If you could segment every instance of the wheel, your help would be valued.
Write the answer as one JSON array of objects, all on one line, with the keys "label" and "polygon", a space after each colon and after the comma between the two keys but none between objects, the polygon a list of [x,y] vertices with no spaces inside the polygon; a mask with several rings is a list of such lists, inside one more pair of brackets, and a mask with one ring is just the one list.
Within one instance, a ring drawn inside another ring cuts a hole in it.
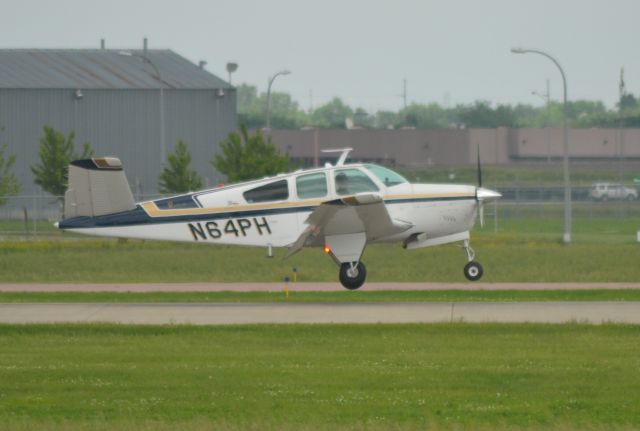
[{"label": "wheel", "polygon": [[628,196],[627,194],[626,200],[629,201],[633,201],[635,200],[635,196],[631,194],[629,194]]},{"label": "wheel", "polygon": [[351,263],[342,263],[340,268],[339,277],[341,283],[346,289],[353,290],[357,289],[363,285],[365,281],[366,275],[366,269],[365,265],[360,261],[352,270]]},{"label": "wheel", "polygon": [[467,279],[471,281],[477,281],[482,277],[483,273],[483,268],[478,262],[472,261],[465,265],[464,270],[464,274]]}]

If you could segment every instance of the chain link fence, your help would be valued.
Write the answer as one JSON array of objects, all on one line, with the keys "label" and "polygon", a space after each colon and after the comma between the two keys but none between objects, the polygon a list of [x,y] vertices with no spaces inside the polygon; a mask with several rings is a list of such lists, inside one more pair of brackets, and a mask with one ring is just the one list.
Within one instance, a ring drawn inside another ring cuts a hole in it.
[{"label": "chain link fence", "polygon": [[[487,185],[503,194],[503,199],[484,205],[485,227],[498,232],[507,224],[513,225],[514,222],[535,220],[551,222],[562,222],[564,215],[564,188],[560,186],[543,187],[521,186],[495,186]],[[48,195],[10,196],[0,208],[0,237],[7,238],[40,238],[61,235],[60,231],[53,224],[62,218],[63,208],[62,199]],[[572,187],[572,213],[574,222],[596,220],[609,220],[612,226],[621,221],[630,222],[637,221],[637,229],[640,230],[640,201],[635,194],[628,191],[639,192],[633,184],[623,186],[627,189],[627,194],[594,197],[594,187]],[[138,201],[157,199],[163,195],[135,196]]]}]

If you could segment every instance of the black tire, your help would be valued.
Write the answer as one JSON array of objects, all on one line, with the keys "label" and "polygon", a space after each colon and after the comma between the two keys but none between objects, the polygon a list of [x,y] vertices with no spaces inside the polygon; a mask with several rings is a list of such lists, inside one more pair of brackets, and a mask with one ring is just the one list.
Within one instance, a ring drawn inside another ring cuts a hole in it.
[{"label": "black tire", "polygon": [[477,262],[473,261],[466,264],[464,268],[464,274],[466,278],[470,281],[477,281],[482,277],[483,273],[483,267]]},{"label": "black tire", "polygon": [[355,290],[359,288],[364,284],[366,277],[366,269],[365,265],[361,261],[356,265],[355,270],[356,274],[351,274],[351,263],[343,263],[340,268],[339,277],[341,284],[347,289],[351,290]]}]

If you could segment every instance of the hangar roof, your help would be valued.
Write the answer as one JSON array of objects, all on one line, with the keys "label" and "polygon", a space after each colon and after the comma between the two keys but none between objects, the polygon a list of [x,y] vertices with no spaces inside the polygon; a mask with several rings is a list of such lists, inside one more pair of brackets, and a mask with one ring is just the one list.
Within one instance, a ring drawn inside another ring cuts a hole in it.
[{"label": "hangar roof", "polygon": [[188,89],[207,89],[232,88],[228,83],[170,50],[128,50],[98,49],[0,49],[0,88],[41,89],[148,89],[157,88],[161,85],[165,88]]}]

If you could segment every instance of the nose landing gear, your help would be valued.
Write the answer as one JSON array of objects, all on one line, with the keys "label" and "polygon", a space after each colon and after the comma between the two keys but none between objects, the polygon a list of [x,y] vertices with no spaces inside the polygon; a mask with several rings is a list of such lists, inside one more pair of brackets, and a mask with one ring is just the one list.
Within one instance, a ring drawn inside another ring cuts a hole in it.
[{"label": "nose landing gear", "polygon": [[469,244],[469,240],[465,238],[463,247],[467,254],[468,262],[464,268],[464,274],[466,278],[470,281],[477,281],[482,277],[483,273],[483,268],[479,263],[474,261],[475,255],[474,251]]}]

